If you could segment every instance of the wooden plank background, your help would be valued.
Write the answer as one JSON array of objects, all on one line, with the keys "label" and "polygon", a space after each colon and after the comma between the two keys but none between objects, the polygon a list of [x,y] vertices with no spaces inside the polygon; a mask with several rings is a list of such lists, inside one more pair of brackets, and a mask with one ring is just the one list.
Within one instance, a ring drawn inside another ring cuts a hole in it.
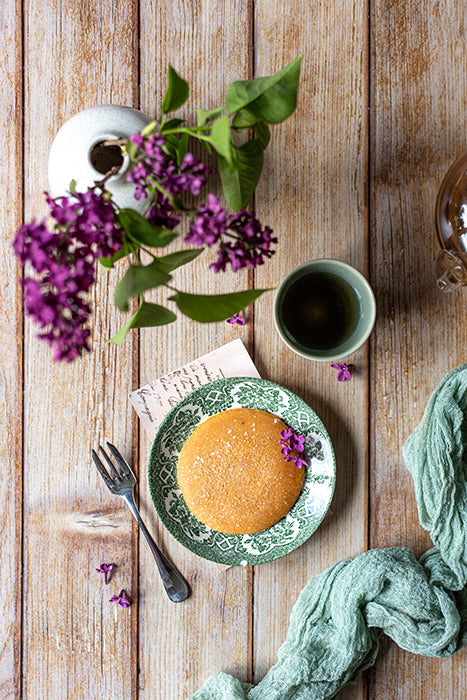
[{"label": "wooden plank background", "polygon": [[[1,229],[1,417],[4,439],[0,448],[1,554],[0,699],[183,700],[219,669],[258,683],[272,663],[285,636],[291,607],[306,581],[327,566],[372,547],[406,544],[420,555],[431,543],[419,525],[411,478],[403,464],[402,444],[420,419],[430,392],[447,371],[465,360],[464,292],[443,297],[434,286],[433,261],[437,252],[433,213],[437,189],[450,163],[467,147],[465,8],[460,1],[378,0],[275,3],[270,0],[133,0],[123,3],[112,0],[5,0],[0,7],[2,71],[0,75]],[[192,121],[196,108],[220,105],[230,81],[274,72],[302,52],[304,56],[298,108],[295,116],[274,130],[255,200],[257,214],[279,234],[278,255],[253,275],[212,275],[204,257],[177,274],[180,288],[197,291],[238,290],[250,285],[275,286],[297,264],[315,257],[336,257],[354,265],[370,278],[377,295],[378,319],[371,341],[350,359],[357,369],[352,383],[338,384],[330,367],[301,359],[280,343],[272,324],[272,294],[260,298],[243,329],[222,324],[195,326],[184,318],[168,328],[143,330],[116,348],[104,342],[123,322],[109,301],[120,270],[101,276],[94,294],[93,353],[70,366],[55,366],[28,319],[23,326],[15,263],[8,247],[21,218],[43,218],[48,149],[58,128],[72,114],[99,103],[127,104],[158,115],[169,61],[191,84],[191,98],[182,111]],[[263,377],[283,384],[302,396],[321,416],[335,444],[338,474],[332,509],[315,535],[287,558],[251,569],[234,568],[224,573],[181,548],[157,523],[145,481],[149,441],[139,429],[126,398],[129,391],[238,336],[244,340]],[[467,695],[466,651],[442,661],[407,654],[385,639],[375,667],[339,697],[349,700],[456,700]],[[193,598],[179,606],[168,603],[151,557],[124,507],[108,493],[90,463],[90,449],[107,438],[119,445],[140,474],[140,509],[168,553],[193,586]],[[119,564],[111,586],[105,587],[93,568],[105,560]],[[134,601],[127,611],[108,605],[107,598],[123,586]]]},{"label": "wooden plank background", "polygon": [[0,299],[0,426],[2,437],[0,444],[0,501],[2,505],[0,526],[0,620],[0,698],[18,697],[21,662],[22,626],[21,578],[22,574],[22,491],[21,446],[22,424],[21,417],[22,333],[21,305],[16,278],[18,271],[10,249],[11,233],[21,224],[22,212],[22,70],[22,49],[21,16],[16,13],[15,2],[8,0],[0,10],[0,25],[3,40],[0,44],[0,61],[2,68],[0,75],[0,155],[3,165],[0,174],[0,186],[2,194],[0,201],[0,278],[3,284]]}]

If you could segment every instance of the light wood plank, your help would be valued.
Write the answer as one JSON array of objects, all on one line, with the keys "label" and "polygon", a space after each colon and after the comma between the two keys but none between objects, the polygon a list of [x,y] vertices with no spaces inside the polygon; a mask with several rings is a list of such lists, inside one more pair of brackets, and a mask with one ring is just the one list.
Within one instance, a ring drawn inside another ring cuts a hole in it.
[{"label": "light wood plank", "polygon": [[0,699],[5,700],[19,696],[21,664],[21,569],[22,563],[21,540],[21,431],[22,421],[21,376],[22,347],[21,294],[17,279],[16,263],[10,247],[13,233],[21,225],[22,203],[21,149],[22,133],[21,17],[14,0],[7,0],[0,8],[0,29],[2,40],[0,47],[0,61],[2,68],[0,75],[0,155],[3,166],[0,173],[0,184],[2,195],[0,202],[0,278],[2,282],[0,317],[0,427],[2,438],[0,445],[0,499],[2,506],[0,521],[0,588],[2,592],[0,608]]},{"label": "light wood plank", "polygon": [[[256,4],[256,75],[265,75],[277,70],[303,52],[302,75],[297,112],[283,125],[274,129],[265,164],[265,172],[257,190],[256,209],[261,219],[271,224],[279,238],[278,252],[271,262],[257,270],[255,277],[257,287],[275,287],[288,272],[304,261],[321,257],[342,259],[366,273],[368,268],[366,187],[367,139],[367,21],[364,4],[351,2],[295,3],[293,12],[284,4],[259,0]],[[255,342],[257,363],[263,375],[295,391],[320,415],[329,432],[336,451],[337,469],[337,486],[330,512],[313,537],[299,549],[285,558],[256,568],[254,594],[255,638],[254,681],[259,681],[276,659],[277,650],[285,638],[292,605],[308,579],[333,563],[366,550],[367,409],[368,405],[367,373],[368,347],[361,348],[350,360],[358,369],[351,382],[337,384],[335,370],[323,363],[317,363],[300,358],[282,344],[273,327],[273,293],[256,303]],[[361,682],[344,694],[348,698],[363,698],[363,686]]]},{"label": "light wood plank", "polygon": [[[90,450],[107,437],[129,454],[131,449],[132,419],[126,396],[131,387],[132,341],[119,349],[105,343],[119,324],[110,298],[117,274],[102,277],[91,299],[96,310],[93,326],[93,353],[69,366],[53,365],[48,347],[35,338],[36,330],[27,322],[25,361],[25,545],[26,559],[24,615],[26,633],[24,698],[75,698],[79,700],[102,697],[118,700],[132,697],[132,618],[136,612],[136,604],[125,611],[107,600],[122,587],[136,600],[131,516],[118,499],[110,495],[91,462]],[[135,2],[124,3],[47,0],[40,2],[26,2],[26,89],[25,144],[26,218],[43,217],[45,210],[41,192],[47,187],[46,172],[48,150],[55,132],[68,117],[84,108],[103,103],[132,104],[135,90],[137,18]],[[119,565],[110,585],[106,587],[94,568],[104,561]]]},{"label": "light wood plank", "polygon": [[[185,550],[156,522],[146,484],[147,472],[146,466],[150,442],[143,431],[141,435],[140,471],[141,477],[141,501],[154,530],[165,549],[192,585],[193,594],[191,599],[179,605],[170,604],[162,590],[152,558],[143,542],[140,549],[142,602],[140,616],[140,698],[153,700],[155,687],[161,700],[180,700],[190,695],[214,672],[225,670],[243,679],[247,679],[249,659],[250,593],[248,571],[237,567],[221,573],[214,564],[203,560]],[[248,77],[249,61],[249,3],[236,3],[178,0],[171,3],[142,1],[141,6],[142,35],[141,78],[143,111],[158,116],[166,82],[167,66],[169,62],[190,82],[191,97],[181,112],[192,123],[196,123],[195,108],[210,108],[222,104],[227,85],[234,80]],[[141,385],[237,337],[248,340],[248,328],[231,327],[224,323],[200,325],[180,316],[176,322],[166,328],[146,329],[141,332]],[[212,257],[204,254],[195,263],[177,271],[175,285],[188,291],[212,293],[248,288],[247,274],[216,275],[206,268]],[[217,188],[213,177],[208,188]],[[180,243],[174,243],[173,248],[181,248]]]},{"label": "light wood plank", "polygon": [[[372,13],[372,154],[372,276],[376,284],[379,314],[372,358],[372,423],[375,440],[372,449],[371,488],[371,546],[407,545],[418,555],[431,546],[431,540],[419,523],[412,479],[403,462],[402,444],[418,423],[430,394],[448,370],[465,361],[465,294],[461,291],[445,297],[434,285],[434,260],[438,251],[434,221],[435,200],[440,183],[451,162],[466,149],[467,110],[465,66],[467,56],[464,6],[454,0],[441,5],[431,0],[399,4],[375,1]],[[370,697],[427,700],[465,697],[467,693],[466,650],[446,660],[427,659],[404,652],[387,640],[370,677]]]}]

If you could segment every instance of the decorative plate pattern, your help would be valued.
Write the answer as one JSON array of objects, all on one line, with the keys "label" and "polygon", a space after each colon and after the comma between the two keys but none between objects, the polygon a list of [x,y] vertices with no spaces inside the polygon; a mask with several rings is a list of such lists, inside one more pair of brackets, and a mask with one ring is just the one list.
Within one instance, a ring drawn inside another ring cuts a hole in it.
[{"label": "decorative plate pattern", "polygon": [[[335,483],[335,456],[330,439],[319,417],[306,403],[290,391],[267,380],[240,377],[215,380],[196,389],[180,400],[167,415],[159,428],[153,443],[149,460],[149,484],[151,496],[158,515],[171,534],[182,544],[195,554],[218,563],[229,565],[255,565],[279,558],[298,547],[310,537],[324,518],[332,499]],[[261,409],[279,417],[298,434],[305,435],[305,453],[309,466],[300,496],[288,514],[273,526],[258,533],[246,535],[227,535],[214,530],[203,524],[193,516],[187,507],[177,483],[177,466],[179,452],[195,428],[208,417],[228,409],[243,407]]]}]

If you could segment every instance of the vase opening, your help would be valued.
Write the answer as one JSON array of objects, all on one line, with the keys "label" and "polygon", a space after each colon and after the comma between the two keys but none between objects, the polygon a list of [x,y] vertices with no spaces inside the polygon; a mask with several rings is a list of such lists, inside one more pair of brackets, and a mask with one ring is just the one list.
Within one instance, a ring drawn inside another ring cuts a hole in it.
[{"label": "vase opening", "polygon": [[120,172],[124,163],[124,158],[121,147],[116,144],[110,144],[104,140],[102,140],[94,144],[90,150],[89,156],[92,167],[99,173],[103,175],[108,175],[112,170],[116,173]]}]

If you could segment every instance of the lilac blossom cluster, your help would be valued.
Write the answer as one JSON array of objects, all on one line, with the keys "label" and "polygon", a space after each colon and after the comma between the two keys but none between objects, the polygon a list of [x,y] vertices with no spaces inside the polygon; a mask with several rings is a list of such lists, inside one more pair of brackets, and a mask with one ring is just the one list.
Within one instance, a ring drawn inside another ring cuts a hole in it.
[{"label": "lilac blossom cluster", "polygon": [[98,257],[111,257],[122,245],[122,231],[116,219],[114,208],[95,186],[83,193],[77,193],[70,197],[46,198],[54,224],[50,230],[44,221],[38,223],[34,220],[21,226],[14,237],[13,248],[23,267],[28,263],[37,274],[23,278],[25,312],[44,330],[38,335],[54,348],[54,361],[64,360],[70,362],[89,349],[90,330],[84,327],[92,310],[85,297],[95,280],[95,262]]},{"label": "lilac blossom cluster", "polygon": [[284,456],[285,461],[290,462],[294,462],[297,468],[308,467],[308,462],[301,457],[301,455],[304,451],[305,436],[297,435],[290,427],[281,431],[280,436],[281,438],[279,442],[282,446],[281,452]]},{"label": "lilac blossom cluster", "polygon": [[276,252],[270,246],[278,240],[272,236],[272,229],[265,225],[264,229],[252,213],[242,210],[230,217],[221,206],[214,194],[208,194],[207,203],[199,206],[197,210],[197,214],[192,223],[188,234],[185,238],[185,242],[198,246],[206,245],[208,247],[218,244],[217,260],[209,266],[216,272],[225,271],[229,264],[234,272],[247,266],[253,269],[264,262]]},{"label": "lilac blossom cluster", "polygon": [[165,137],[159,133],[144,137],[140,132],[130,136],[130,141],[136,145],[138,151],[131,169],[127,176],[127,180],[135,185],[135,199],[153,198],[146,214],[146,218],[152,223],[172,230],[180,223],[180,215],[174,209],[169,198],[178,198],[188,191],[194,196],[198,196],[206,182],[210,169],[191,153],[186,153],[179,169],[174,160],[170,158],[165,149],[166,141]]}]

